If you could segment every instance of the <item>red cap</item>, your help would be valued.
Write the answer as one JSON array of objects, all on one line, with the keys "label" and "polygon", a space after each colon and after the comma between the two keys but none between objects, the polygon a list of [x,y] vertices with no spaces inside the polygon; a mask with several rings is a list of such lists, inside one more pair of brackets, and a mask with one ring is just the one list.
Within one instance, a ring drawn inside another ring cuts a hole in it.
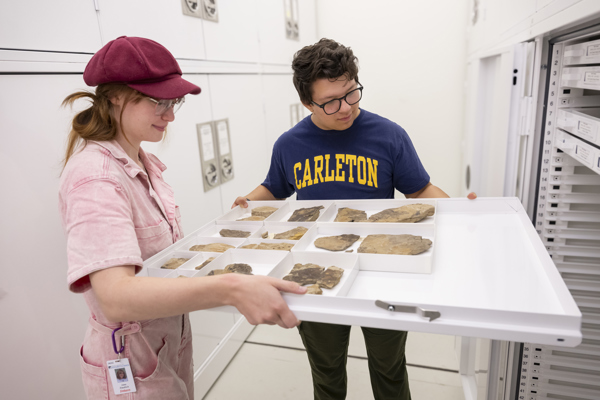
[{"label": "red cap", "polygon": [[95,86],[105,83],[122,83],[148,96],[159,99],[173,99],[185,96],[187,94],[200,94],[201,88],[181,78],[182,72],[177,62],[173,56],[165,47],[154,41],[145,38],[121,36],[102,47],[91,59],[85,69],[83,76],[85,83],[90,86]]}]

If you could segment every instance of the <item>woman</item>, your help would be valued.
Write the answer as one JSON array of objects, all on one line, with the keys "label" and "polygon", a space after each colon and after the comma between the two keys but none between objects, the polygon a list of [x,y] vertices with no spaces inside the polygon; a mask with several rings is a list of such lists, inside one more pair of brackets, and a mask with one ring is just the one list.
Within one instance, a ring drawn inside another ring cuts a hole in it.
[{"label": "woman", "polygon": [[97,86],[95,93],[77,92],[67,97],[63,104],[70,105],[82,97],[90,100],[91,106],[74,117],[67,147],[59,194],[60,210],[67,237],[68,283],[71,291],[83,294],[90,311],[89,325],[79,354],[85,389],[89,399],[115,399],[106,362],[124,358],[129,361],[136,388],[133,399],[193,399],[192,336],[187,312],[232,304],[253,324],[277,324],[288,329],[300,323],[287,306],[279,291],[303,294],[305,289],[294,283],[268,277],[232,274],[190,279],[166,279],[135,276],[144,260],[182,238],[179,212],[171,189],[161,177],[166,167],[153,155],[139,147],[143,141],[157,142],[161,140],[169,123],[187,94],[200,94],[200,88],[185,80],[175,59],[167,49],[152,40],[133,37],[120,37],[110,42],[95,54],[86,67],[83,78],[88,86]]}]

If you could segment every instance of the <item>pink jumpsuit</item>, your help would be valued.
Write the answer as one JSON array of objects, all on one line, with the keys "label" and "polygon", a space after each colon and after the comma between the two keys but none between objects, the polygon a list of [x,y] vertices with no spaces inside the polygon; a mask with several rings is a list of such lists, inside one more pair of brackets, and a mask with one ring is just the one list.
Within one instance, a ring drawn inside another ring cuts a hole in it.
[{"label": "pink jumpsuit", "polygon": [[[90,311],[89,325],[80,352],[80,360],[85,390],[89,400],[104,399],[188,399],[193,400],[192,337],[188,314],[164,318],[115,324],[108,322],[90,285],[89,274],[102,269],[123,265],[134,265],[138,273],[144,260],[167,247],[182,237],[179,208],[175,205],[173,191],[162,178],[162,173],[166,168],[155,156],[140,149],[140,157],[149,175],[129,158],[117,142],[89,142],[85,148],[71,157],[61,177],[59,195],[59,207],[67,238],[68,272],[68,284],[71,291],[83,294]],[[122,327],[116,334],[117,348],[121,347],[121,335],[125,335],[125,349],[121,356],[129,359],[137,392],[115,396],[107,369],[107,361],[117,359],[112,344],[111,332],[117,327]]]}]

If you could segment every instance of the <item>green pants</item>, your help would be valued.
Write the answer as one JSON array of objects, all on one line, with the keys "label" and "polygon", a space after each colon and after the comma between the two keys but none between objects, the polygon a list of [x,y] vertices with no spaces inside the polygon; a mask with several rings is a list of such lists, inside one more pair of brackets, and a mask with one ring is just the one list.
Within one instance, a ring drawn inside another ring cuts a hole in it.
[{"label": "green pants", "polygon": [[[309,361],[311,366],[315,400],[342,400],[346,398],[347,388],[347,380],[346,365],[351,326],[309,322],[302,322],[298,328],[308,355]],[[375,400],[411,400],[405,356],[405,348],[407,332],[362,327],[368,358],[368,364],[372,389]]]}]

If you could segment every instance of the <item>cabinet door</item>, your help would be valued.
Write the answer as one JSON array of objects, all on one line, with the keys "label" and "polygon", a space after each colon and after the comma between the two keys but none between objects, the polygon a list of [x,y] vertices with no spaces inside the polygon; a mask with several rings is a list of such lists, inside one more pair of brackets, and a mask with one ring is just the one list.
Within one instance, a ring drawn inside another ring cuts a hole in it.
[{"label": "cabinet door", "polygon": [[226,1],[217,1],[218,12],[218,22],[208,21],[204,21],[203,25],[207,59],[217,61],[225,61],[258,62],[257,17],[257,4],[255,0],[230,0]]},{"label": "cabinet door", "polygon": [[168,49],[176,58],[199,59],[205,59],[204,40],[202,32],[203,19],[183,15],[182,1],[140,0],[121,1],[117,0],[101,0],[99,13],[100,27],[104,43],[123,35],[143,37],[157,41]]},{"label": "cabinet door", "polygon": [[229,132],[234,178],[220,185],[220,191],[222,198],[223,210],[229,210],[236,197],[249,193],[264,180],[269,167],[270,151],[267,146],[263,105],[262,101],[263,97],[260,75],[209,75],[213,120],[228,119]]},{"label": "cabinet door", "polygon": [[279,136],[291,128],[293,120],[301,120],[304,116],[304,107],[301,103],[292,81],[292,74],[287,75],[262,75],[262,81],[264,93],[267,150],[270,159],[273,145]]},{"label": "cabinet door", "polygon": [[58,187],[66,141],[73,112],[60,106],[63,99],[70,93],[85,87],[80,74],[68,75],[0,75],[0,106],[5,116],[3,142],[0,151],[2,166],[0,173],[2,221],[0,233],[0,317],[5,327],[11,326],[16,328],[3,330],[2,356],[16,364],[17,368],[7,368],[0,379],[4,398],[84,398],[78,353],[85,331],[89,315],[82,296],[74,295],[68,291],[66,283],[67,262],[65,249],[66,244],[58,210]]},{"label": "cabinet door", "polygon": [[312,44],[317,40],[315,18],[315,4],[314,0],[307,0],[297,1],[297,8],[294,12],[293,18],[298,22],[299,34],[298,40],[288,39],[286,36],[286,14],[283,0],[257,0],[257,18],[259,22],[258,29],[260,48],[260,62],[270,64],[282,64],[286,66],[290,66],[294,53],[303,47]]},{"label": "cabinet door", "polygon": [[101,46],[101,39],[93,0],[62,0],[60,6],[53,1],[36,1],[32,2],[14,1],[0,1],[0,48],[7,49],[53,51],[95,53]]},{"label": "cabinet door", "polygon": [[157,155],[162,162],[168,167],[163,176],[168,184],[172,186],[175,193],[176,202],[180,208],[184,230],[186,234],[209,221],[224,211],[221,207],[221,197],[219,191],[215,190],[204,192],[197,132],[197,124],[203,124],[211,121],[211,95],[207,75],[186,75],[184,78],[201,87],[202,91],[199,95],[187,95],[185,103],[176,115],[175,120],[168,125],[166,138],[158,143],[142,143],[143,148]]}]

